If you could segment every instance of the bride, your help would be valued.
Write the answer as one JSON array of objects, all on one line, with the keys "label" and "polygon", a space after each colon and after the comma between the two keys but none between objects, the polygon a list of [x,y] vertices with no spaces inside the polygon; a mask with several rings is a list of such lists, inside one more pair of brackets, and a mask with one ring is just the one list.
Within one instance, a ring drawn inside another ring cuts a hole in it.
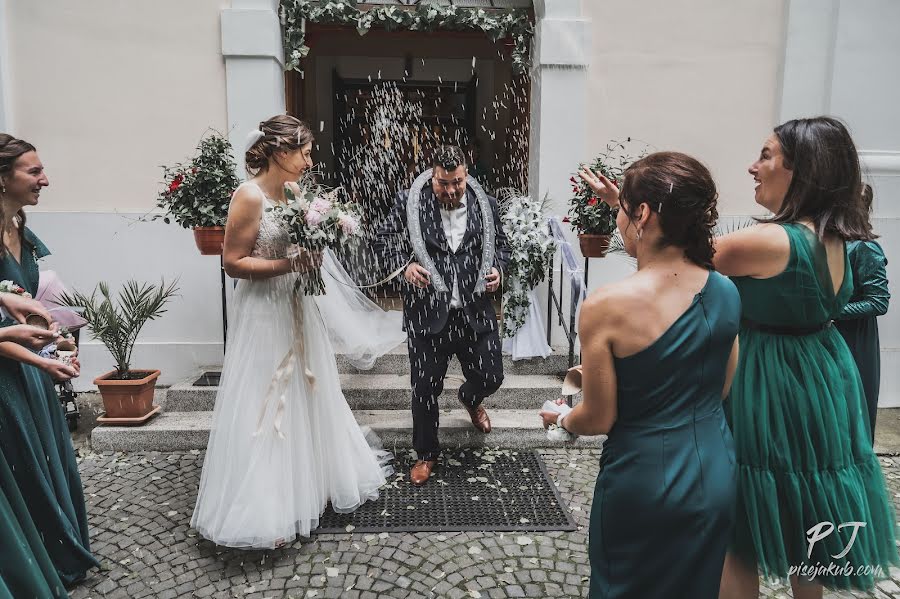
[{"label": "bride", "polygon": [[[329,251],[322,255],[291,247],[287,231],[270,208],[285,201],[284,187],[310,168],[313,136],[308,126],[292,116],[278,115],[262,123],[247,142],[246,166],[253,177],[235,191],[229,211],[223,257],[228,276],[239,279],[233,302],[233,316],[198,497],[191,524],[201,535],[223,546],[267,549],[291,542],[297,536],[309,537],[329,501],[336,512],[350,512],[377,496],[390,473],[390,456],[360,429],[342,393],[334,353],[347,353],[353,365],[369,369],[376,358],[404,340],[398,314],[384,313],[356,290],[333,279],[349,278]],[[326,297],[301,296],[295,303],[293,285],[299,273],[322,267],[325,262]]]}]

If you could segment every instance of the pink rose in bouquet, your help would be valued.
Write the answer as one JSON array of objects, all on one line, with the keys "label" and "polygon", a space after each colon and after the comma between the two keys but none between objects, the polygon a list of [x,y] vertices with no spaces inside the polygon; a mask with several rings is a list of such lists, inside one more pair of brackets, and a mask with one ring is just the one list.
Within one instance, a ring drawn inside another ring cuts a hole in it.
[{"label": "pink rose in bouquet", "polygon": [[332,208],[332,203],[327,199],[323,197],[317,197],[312,201],[311,209],[316,211],[323,215],[327,214]]},{"label": "pink rose in bouquet", "polygon": [[305,220],[308,225],[312,227],[318,227],[325,219],[324,214],[316,210],[315,207],[311,207],[306,213]]}]

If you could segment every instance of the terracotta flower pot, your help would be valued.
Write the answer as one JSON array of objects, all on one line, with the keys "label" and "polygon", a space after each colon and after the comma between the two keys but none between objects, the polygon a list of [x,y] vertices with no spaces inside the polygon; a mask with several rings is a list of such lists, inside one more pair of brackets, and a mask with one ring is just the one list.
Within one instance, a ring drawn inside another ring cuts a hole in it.
[{"label": "terracotta flower pot", "polygon": [[221,255],[223,251],[225,228],[220,226],[213,227],[196,227],[193,229],[195,242],[202,255]]},{"label": "terracotta flower pot", "polygon": [[123,380],[111,378],[116,375],[117,371],[113,370],[98,377],[93,381],[100,391],[106,413],[97,421],[106,424],[140,424],[144,422],[161,409],[153,404],[155,382],[161,374],[159,370],[128,371],[133,375],[143,375],[142,378]]},{"label": "terracotta flower pot", "polygon": [[605,257],[610,245],[611,235],[585,234],[578,234],[581,252],[584,257],[595,257],[600,258]]}]

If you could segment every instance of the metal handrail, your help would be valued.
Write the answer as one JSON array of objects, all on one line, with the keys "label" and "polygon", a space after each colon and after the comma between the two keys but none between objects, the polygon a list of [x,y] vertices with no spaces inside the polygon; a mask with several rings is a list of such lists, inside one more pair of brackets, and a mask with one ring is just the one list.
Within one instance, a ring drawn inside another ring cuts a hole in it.
[{"label": "metal handrail", "polygon": [[[565,333],[569,343],[568,365],[570,369],[575,363],[575,354],[574,349],[577,336],[576,323],[576,314],[581,301],[586,298],[586,286],[582,275],[583,271],[579,266],[571,245],[565,237],[559,217],[553,216],[548,219],[548,227],[556,243],[560,256],[559,294],[555,293],[554,286],[555,255],[551,262],[548,274],[548,305],[547,328],[547,343],[551,346],[553,311],[555,306],[559,323]],[[567,326],[562,307],[563,289],[563,279],[569,274],[570,284],[569,311]]]}]

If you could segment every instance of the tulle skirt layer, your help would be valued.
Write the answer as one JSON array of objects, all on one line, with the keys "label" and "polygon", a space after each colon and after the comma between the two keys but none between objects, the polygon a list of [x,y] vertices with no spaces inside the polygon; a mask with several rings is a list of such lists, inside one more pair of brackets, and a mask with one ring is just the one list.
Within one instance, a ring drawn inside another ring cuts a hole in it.
[{"label": "tulle skirt layer", "polygon": [[375,499],[390,473],[390,455],[379,448],[376,439],[359,428],[341,390],[333,349],[314,297],[301,297],[296,307],[291,302],[295,274],[259,282],[240,281],[236,290],[227,349],[195,511],[191,523],[204,537],[225,546],[267,548],[307,535],[315,528],[329,501],[336,512],[351,512],[367,501]]}]

